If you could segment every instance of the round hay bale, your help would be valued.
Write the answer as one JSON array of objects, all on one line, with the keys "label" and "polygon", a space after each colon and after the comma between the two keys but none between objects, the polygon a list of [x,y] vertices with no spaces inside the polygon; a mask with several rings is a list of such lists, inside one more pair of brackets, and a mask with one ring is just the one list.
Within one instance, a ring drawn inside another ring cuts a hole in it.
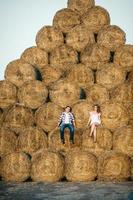
[{"label": "round hay bale", "polygon": [[96,6],[92,8],[87,11],[82,17],[83,24],[87,27],[92,31],[95,33],[99,33],[97,32],[106,25],[110,24],[110,17],[108,11],[102,7],[98,6]]},{"label": "round hay bale", "polygon": [[51,53],[50,61],[51,65],[56,66],[63,71],[65,71],[70,68],[72,64],[74,64],[78,63],[78,55],[76,51],[70,47],[66,45],[64,45],[59,47],[58,47],[54,49]]},{"label": "round hay bale", "polygon": [[22,182],[27,180],[30,176],[31,162],[29,158],[26,154],[21,152],[22,153],[13,153],[6,156],[2,159],[2,164],[1,162],[2,168],[2,180],[6,181],[17,182]]},{"label": "round hay bale", "polygon": [[129,179],[130,178],[131,166],[130,160],[128,156],[122,153],[113,151],[111,151],[104,154],[99,158],[98,171],[98,176],[99,180],[104,181],[125,181]]},{"label": "round hay bale", "polygon": [[30,81],[23,84],[21,88],[19,88],[18,92],[18,96],[19,102],[23,104],[26,107],[28,107],[32,109],[36,109],[44,103],[45,103],[46,100],[48,95],[48,91],[44,83],[40,81],[34,80],[36,81]]},{"label": "round hay bale", "polygon": [[64,159],[62,155],[56,152],[48,151],[41,151],[43,152],[39,152],[32,160],[32,164],[31,175],[32,180],[38,182],[54,182],[58,181],[62,179],[64,175],[64,163],[65,165]]},{"label": "round hay bale", "polygon": [[90,128],[88,128],[83,132],[82,139],[82,148],[83,150],[87,150],[92,152],[99,156],[105,151],[107,151],[111,150],[113,142],[113,140],[112,133],[107,129],[102,127],[98,127],[97,130],[97,141],[95,144],[92,137],[90,137]]},{"label": "round hay bale", "polygon": [[49,149],[51,149],[55,151],[60,151],[65,153],[72,149],[79,149],[81,148],[82,136],[82,130],[80,129],[75,129],[74,140],[74,144],[71,145],[69,140],[70,138],[70,131],[66,128],[64,133],[65,143],[66,144],[62,144],[61,142],[60,135],[60,131],[61,130],[57,129],[49,133]]},{"label": "round hay bale", "polygon": [[83,63],[87,65],[87,66],[93,70],[98,70],[104,68],[104,64],[109,62],[110,57],[110,53],[109,49],[106,48],[102,46],[96,45],[98,44],[94,44],[90,46],[88,46],[84,49],[85,50],[81,52],[81,58],[80,56],[81,62],[82,63]]},{"label": "round hay bale", "polygon": [[133,156],[133,127],[131,126],[125,126],[127,127],[122,127],[116,130],[113,135],[113,149],[116,150],[121,151],[123,153],[127,154],[129,156]]},{"label": "round hay bale", "polygon": [[70,70],[68,74],[67,79],[68,81],[73,82],[83,88],[85,88],[94,84],[94,78],[92,70],[88,68],[88,67],[82,64],[75,64],[77,65],[73,65],[73,66]]},{"label": "round hay bale", "polygon": [[133,84],[133,69],[129,74],[127,82]]},{"label": "round hay bale", "polygon": [[88,29],[90,28],[87,28],[81,24],[82,25],[79,25],[70,30],[66,36],[66,43],[67,45],[72,47],[74,49],[79,52],[81,51],[88,45],[94,44],[95,42],[94,34]]},{"label": "round hay bale", "polygon": [[64,107],[68,105],[72,105],[77,102],[80,98],[81,89],[80,88],[76,83],[69,82],[65,80],[59,80],[57,83],[52,85],[49,92],[49,96],[52,102],[53,102],[58,105],[62,107]]},{"label": "round hay bale", "polygon": [[72,10],[77,12],[81,15],[83,15],[86,11],[87,13],[87,10],[91,8],[95,5],[95,1],[93,0],[68,0],[68,8],[72,9]]},{"label": "round hay bale", "polygon": [[53,25],[55,28],[60,29],[63,33],[67,33],[68,32],[77,25],[81,23],[81,20],[79,14],[70,9],[66,8],[64,9],[62,9],[57,12],[56,13],[53,20]]},{"label": "round hay bale", "polygon": [[37,34],[36,38],[36,42],[37,46],[41,49],[43,49],[48,52],[50,52],[55,48],[63,44],[64,43],[64,39],[63,35],[61,31],[51,26],[44,26],[46,27],[42,27]]},{"label": "round hay bale", "polygon": [[133,70],[133,45],[124,45],[124,46],[119,48],[119,49],[116,50],[114,57],[114,63],[119,66],[123,69],[128,71]]},{"label": "round hay bale", "polygon": [[19,105],[14,105],[14,106],[10,108],[6,113],[5,111],[3,125],[8,128],[16,132],[16,133],[20,133],[19,132],[27,127],[34,125],[34,118],[32,110]]},{"label": "round hay bale", "polygon": [[117,26],[113,25],[109,25],[111,26],[107,26],[102,29],[99,31],[97,40],[98,44],[99,44],[107,48],[108,48],[112,51],[114,51],[119,47],[125,44],[126,39],[126,35],[125,35],[124,31]]},{"label": "round hay bale", "polygon": [[94,85],[85,89],[86,97],[86,99],[89,103],[94,104],[98,104],[100,105],[105,102],[109,100],[110,97],[109,94],[108,90],[104,87],[98,84],[94,84]]},{"label": "round hay bale", "polygon": [[101,105],[102,117],[102,121],[104,126],[109,129],[113,130],[113,131],[118,128],[128,124],[129,119],[128,112],[126,108],[123,104],[114,102],[109,102],[109,101]]},{"label": "round hay bale", "polygon": [[47,148],[48,144],[47,139],[47,137],[44,131],[41,129],[37,127],[29,127],[25,129],[20,132],[18,139],[18,147],[19,151],[22,151],[27,153],[31,155],[35,152],[42,148]]},{"label": "round hay bale", "polygon": [[92,153],[85,151],[72,151],[66,155],[65,162],[65,174],[68,181],[91,181],[95,180],[95,179],[97,175],[97,159]]},{"label": "round hay bale", "polygon": [[4,109],[10,107],[8,106],[12,106],[16,101],[17,103],[17,90],[16,86],[11,83],[10,82],[6,80],[2,80],[1,82],[0,80],[0,108]]},{"label": "round hay bale", "polygon": [[51,102],[47,102],[49,103],[46,103],[40,107],[38,109],[35,113],[35,117],[36,125],[37,123],[38,127],[41,127],[44,131],[49,132],[53,130],[57,125],[59,117],[62,111],[62,108],[59,106]]},{"label": "round hay bale", "polygon": [[0,156],[2,157],[6,155],[15,151],[17,146],[17,137],[14,132],[8,129],[1,127],[0,130]]},{"label": "round hay bale", "polygon": [[125,101],[125,104],[124,104],[128,111],[128,115],[130,120],[133,120],[133,103],[131,102],[127,104]]},{"label": "round hay bale", "polygon": [[20,87],[23,83],[27,81],[34,80],[36,79],[36,74],[35,69],[32,65],[27,63],[20,59],[16,59],[18,60],[15,60],[9,63],[6,68],[5,73],[5,79],[9,81],[18,87]]},{"label": "round hay bale", "polygon": [[124,83],[126,78],[126,74],[125,71],[124,71],[120,69],[115,65],[112,63],[108,63],[106,64],[105,64],[104,68],[98,71],[97,70],[96,77],[96,81],[97,83],[102,85],[106,87],[108,89],[114,88],[115,87],[119,85],[120,84]]}]

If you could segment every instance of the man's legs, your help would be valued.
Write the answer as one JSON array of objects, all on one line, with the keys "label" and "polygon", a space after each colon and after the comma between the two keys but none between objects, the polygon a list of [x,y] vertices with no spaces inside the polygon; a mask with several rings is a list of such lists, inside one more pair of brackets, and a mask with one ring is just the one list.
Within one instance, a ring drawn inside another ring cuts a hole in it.
[{"label": "man's legs", "polygon": [[61,141],[64,145],[65,142],[64,137],[64,130],[66,127],[65,123],[64,125],[63,123],[60,127],[60,135]]},{"label": "man's legs", "polygon": [[74,142],[74,126],[72,124],[68,124],[67,128],[68,127],[70,131],[70,140],[73,144]]}]

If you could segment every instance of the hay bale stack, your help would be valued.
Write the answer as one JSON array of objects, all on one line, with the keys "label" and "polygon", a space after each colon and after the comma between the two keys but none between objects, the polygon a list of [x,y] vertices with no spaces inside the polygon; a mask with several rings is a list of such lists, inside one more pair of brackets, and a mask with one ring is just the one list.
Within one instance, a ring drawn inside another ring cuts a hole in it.
[{"label": "hay bale stack", "polygon": [[18,147],[19,151],[22,151],[27,153],[31,155],[35,152],[42,148],[47,148],[47,137],[44,131],[41,129],[37,127],[29,127],[23,130],[19,133],[18,142]]},{"label": "hay bale stack", "polygon": [[87,27],[92,31],[95,33],[99,33],[97,32],[106,25],[109,25],[110,23],[110,17],[108,11],[102,7],[98,6],[96,6],[92,8],[87,11],[82,17],[83,24]]},{"label": "hay bale stack", "polygon": [[133,70],[133,45],[124,45],[124,46],[116,50],[114,58],[114,63],[119,66],[123,69],[127,71],[129,71]]},{"label": "hay bale stack", "polygon": [[68,181],[90,181],[95,180],[95,179],[97,175],[97,159],[93,154],[86,151],[72,151],[66,155],[65,162],[65,174]]},{"label": "hay bale stack", "polygon": [[42,27],[37,34],[36,38],[36,42],[37,46],[41,49],[43,49],[47,52],[51,52],[54,48],[58,47],[64,43],[64,39],[63,35],[61,31],[51,26],[44,26],[46,27]]},{"label": "hay bale stack", "polygon": [[67,79],[68,81],[73,82],[80,86],[81,88],[85,88],[94,84],[94,78],[92,70],[90,69],[86,66],[82,64],[75,64],[77,65],[73,65],[73,66],[70,70],[68,74]]},{"label": "hay bale stack", "polygon": [[32,65],[25,62],[21,59],[16,59],[18,60],[15,60],[9,63],[6,68],[5,73],[5,79],[9,81],[18,87],[22,86],[23,83],[27,81],[34,80],[36,80],[36,74],[35,69]]},{"label": "hay bale stack", "polygon": [[112,152],[108,152],[102,155],[99,159],[98,176],[99,180],[104,181],[125,181],[129,179],[130,178],[131,168],[131,164],[130,160],[128,156],[122,153],[113,151]]},{"label": "hay bale stack", "polygon": [[72,48],[66,45],[62,45],[62,46],[55,48],[51,53],[50,61],[51,65],[56,66],[63,71],[64,71],[68,70],[71,66],[72,65],[78,63],[78,55],[76,51]]},{"label": "hay bale stack", "polygon": [[81,21],[80,17],[78,13],[73,11],[73,10],[66,8],[64,9],[62,9],[57,12],[54,17],[53,22],[53,26],[58,29],[62,31],[63,33],[67,33],[68,32],[77,25],[78,25],[82,22]]},{"label": "hay bale stack", "polygon": [[24,83],[18,91],[18,96],[19,102],[23,104],[26,107],[28,107],[32,109],[36,109],[44,103],[45,103],[48,96],[48,91],[44,83],[40,81],[34,80],[36,81],[31,81]]},{"label": "hay bale stack", "polygon": [[62,111],[62,108],[59,106],[51,102],[47,102],[49,103],[46,103],[40,107],[39,107],[35,113],[35,119],[37,126],[43,129],[44,131],[49,132],[55,129],[56,125],[57,127],[58,120]]},{"label": "hay bale stack", "polygon": [[126,108],[123,104],[114,102],[107,102],[101,105],[102,115],[102,121],[104,126],[109,129],[114,130],[118,128],[128,124],[129,119],[128,114],[128,112]]},{"label": "hay bale stack", "polygon": [[120,151],[128,155],[129,156],[133,156],[133,127],[131,126],[125,126],[127,127],[122,127],[119,129],[118,129],[114,132],[113,139],[113,149],[116,150]]},{"label": "hay bale stack", "polygon": [[0,130],[0,157],[2,157],[6,155],[15,151],[17,146],[17,138],[16,134],[12,131],[3,127],[1,127]]},{"label": "hay bale stack", "polygon": [[31,162],[29,158],[26,154],[21,152],[22,153],[13,153],[8,155],[2,159],[2,164],[1,162],[2,170],[2,180],[6,181],[17,182],[22,182],[27,180],[30,176]]},{"label": "hay bale stack", "polygon": [[27,127],[34,125],[34,120],[33,111],[32,113],[31,109],[23,107],[24,106],[18,105],[14,105],[14,106],[7,110],[7,112],[5,112],[4,117],[3,125],[8,128],[16,132],[16,133],[20,133],[19,132]]},{"label": "hay bale stack", "polygon": [[108,89],[114,88],[115,87],[119,85],[120,84],[124,83],[125,79],[126,79],[126,75],[125,71],[124,71],[120,69],[112,63],[107,63],[109,64],[105,64],[104,68],[98,71],[97,70],[96,79],[97,83],[102,85],[106,87]]},{"label": "hay bale stack", "polygon": [[48,151],[41,151],[33,157],[32,162],[31,177],[33,181],[40,182],[54,182],[58,181],[62,179],[64,175],[64,160],[63,156],[56,152]]},{"label": "hay bale stack", "polygon": [[72,105],[77,102],[80,98],[81,89],[80,88],[76,83],[71,82],[64,80],[59,80],[59,81],[52,85],[49,92],[49,96],[52,102],[53,102],[58,105],[62,107],[64,107],[68,105]]},{"label": "hay bale stack", "polygon": [[90,46],[87,46],[81,53],[81,63],[85,64],[86,65],[93,70],[97,70],[101,69],[105,67],[105,63],[108,63],[110,58],[110,53],[109,49],[106,48],[102,46],[96,45],[98,44],[94,44]]},{"label": "hay bale stack", "polygon": [[82,25],[79,25],[70,30],[66,36],[66,43],[69,47],[70,46],[77,51],[80,52],[88,45],[94,44],[95,42],[94,34],[90,31],[90,29],[86,27],[81,24]]},{"label": "hay bale stack", "polygon": [[99,31],[97,40],[99,45],[101,45],[111,50],[112,51],[114,51],[119,47],[125,44],[126,39],[126,35],[125,35],[124,31],[117,26],[113,25],[110,25],[105,27]]},{"label": "hay bale stack", "polygon": [[81,15],[82,15],[95,5],[95,1],[93,0],[68,0],[68,8],[72,9],[73,11],[77,12]]},{"label": "hay bale stack", "polygon": [[82,148],[83,150],[87,150],[92,152],[99,156],[104,152],[107,151],[111,150],[113,144],[113,140],[112,133],[107,129],[102,127],[98,127],[97,130],[97,141],[95,144],[92,137],[90,137],[90,128],[85,129],[82,136]]},{"label": "hay bale stack", "polygon": [[1,82],[0,80],[0,108],[5,109],[11,106],[16,102],[17,102],[17,90],[16,86],[11,83],[10,82],[6,80],[2,80]]}]

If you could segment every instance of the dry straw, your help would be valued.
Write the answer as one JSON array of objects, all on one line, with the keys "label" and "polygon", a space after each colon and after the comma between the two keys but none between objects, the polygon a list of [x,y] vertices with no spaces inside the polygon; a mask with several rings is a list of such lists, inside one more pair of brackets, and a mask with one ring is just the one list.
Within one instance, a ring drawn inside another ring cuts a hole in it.
[{"label": "dry straw", "polygon": [[133,84],[133,69],[129,74],[127,82]]},{"label": "dry straw", "polygon": [[68,181],[90,181],[95,180],[95,179],[97,175],[97,159],[93,154],[86,151],[71,151],[66,155],[65,162],[65,174]]},{"label": "dry straw", "polygon": [[133,157],[131,157],[131,178],[133,181]]},{"label": "dry straw", "polygon": [[28,156],[24,153],[13,153],[4,157],[2,160],[1,167],[2,165],[2,180],[6,181],[17,182],[22,182],[27,180],[30,176],[31,162]]},{"label": "dry straw", "polygon": [[36,38],[36,42],[37,46],[41,49],[43,49],[48,52],[50,52],[55,48],[63,44],[64,43],[64,39],[63,35],[61,31],[51,26],[46,26],[42,28],[41,29],[37,34]]},{"label": "dry straw", "polygon": [[0,107],[0,126],[2,126],[3,120],[3,111]]}]

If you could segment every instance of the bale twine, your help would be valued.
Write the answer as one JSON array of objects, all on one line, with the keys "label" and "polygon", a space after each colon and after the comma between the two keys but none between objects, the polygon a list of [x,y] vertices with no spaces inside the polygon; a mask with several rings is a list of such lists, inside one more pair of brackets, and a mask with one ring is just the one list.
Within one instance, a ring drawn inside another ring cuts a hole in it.
[{"label": "bale twine", "polygon": [[108,90],[104,87],[98,84],[94,84],[94,85],[85,89],[86,96],[86,100],[91,104],[98,104],[100,105],[105,102],[109,100],[109,94]]},{"label": "bale twine", "polygon": [[96,77],[96,81],[97,83],[102,85],[106,87],[108,89],[114,88],[115,87],[119,85],[120,84],[124,83],[125,79],[126,79],[126,75],[125,71],[124,71],[120,69],[115,65],[112,63],[109,63],[105,64],[104,68],[98,71],[97,70]]},{"label": "bale twine", "polygon": [[72,9],[73,11],[77,12],[81,15],[83,15],[86,11],[87,13],[87,10],[91,8],[95,5],[95,1],[93,0],[86,0],[88,1],[84,0],[68,0],[68,8]]},{"label": "bale twine", "polygon": [[129,117],[128,116],[128,112],[126,108],[123,104],[114,102],[109,102],[109,101],[101,105],[102,117],[102,121],[104,126],[109,129],[114,130],[118,128],[128,124]]},{"label": "bale twine", "polygon": [[113,135],[113,149],[116,150],[121,151],[123,153],[127,154],[129,156],[133,156],[133,128],[132,126],[128,126],[126,127],[122,127],[116,130]]},{"label": "bale twine", "polygon": [[36,42],[37,46],[41,49],[43,49],[48,52],[50,52],[55,48],[63,44],[64,43],[64,39],[63,35],[61,31],[51,26],[44,26],[46,27],[42,27],[37,34],[36,38]]},{"label": "bale twine", "polygon": [[2,164],[2,180],[6,181],[17,182],[22,182],[27,180],[30,176],[31,162],[29,158],[26,154],[21,152],[22,153],[12,153],[3,158],[2,161],[1,166]]},{"label": "bale twine", "polygon": [[64,175],[64,159],[62,155],[56,152],[48,151],[44,151],[44,150],[40,152],[35,156],[33,157],[32,162],[31,177],[33,181],[40,182],[54,182],[58,181],[62,179]]},{"label": "bale twine", "polygon": [[76,51],[70,47],[66,45],[64,45],[59,47],[58,47],[54,49],[51,53],[50,61],[51,65],[56,66],[63,71],[65,71],[70,68],[72,64],[74,64],[78,63],[78,55]]},{"label": "bale twine", "polygon": [[17,146],[17,137],[14,132],[10,130],[3,127],[1,127],[0,130],[0,156],[2,157],[6,155],[15,151]]},{"label": "bale twine", "polygon": [[69,129],[66,128],[64,132],[65,144],[63,144],[61,143],[60,134],[60,130],[58,129],[55,130],[50,132],[49,135],[49,149],[56,151],[60,151],[64,153],[65,155],[66,153],[67,152],[72,149],[79,149],[81,148],[82,136],[82,130],[80,129],[75,129],[74,140],[74,144],[71,145],[70,142],[70,133]]},{"label": "bale twine", "polygon": [[62,108],[59,106],[51,102],[47,102],[49,103],[46,103],[40,107],[39,107],[35,113],[35,119],[36,123],[38,126],[39,127],[43,129],[44,131],[49,132],[55,129],[56,125],[57,127],[58,120],[62,111]]},{"label": "bale twine", "polygon": [[98,127],[97,130],[97,141],[95,144],[92,137],[90,137],[90,128],[85,129],[82,136],[82,149],[84,150],[88,150],[94,153],[98,156],[100,156],[104,151],[108,151],[111,150],[113,142],[113,140],[112,133],[107,129],[103,127]]},{"label": "bale twine", "polygon": [[18,93],[18,98],[20,103],[21,103],[26,107],[28,107],[32,109],[36,109],[44,103],[45,103],[48,95],[48,91],[44,83],[40,81],[36,80],[34,81],[30,81],[23,84],[21,88],[19,88]]},{"label": "bale twine", "polygon": [[57,83],[52,85],[49,92],[49,96],[52,102],[53,102],[58,105],[62,107],[64,107],[68,105],[72,105],[77,102],[80,98],[81,89],[80,88],[76,83],[69,82],[65,80],[59,80]]},{"label": "bale twine", "polygon": [[105,47],[110,49],[111,51],[115,51],[116,49],[122,45],[124,45],[126,40],[126,36],[123,30],[119,28],[120,27],[113,25],[109,25],[111,26],[107,26],[100,30],[98,34],[98,39],[97,37],[98,44],[99,44]]},{"label": "bale twine", "polygon": [[72,151],[66,155],[65,162],[65,174],[68,181],[91,181],[95,180],[95,179],[97,175],[97,159],[92,153],[85,151]]},{"label": "bale twine", "polygon": [[86,66],[82,64],[75,64],[77,65],[73,65],[73,66],[70,70],[68,74],[67,79],[68,81],[73,82],[78,85],[82,88],[85,88],[94,84],[94,78],[92,70],[90,69]]},{"label": "bale twine", "polygon": [[116,50],[114,57],[114,63],[119,66],[123,69],[127,71],[133,70],[133,45],[124,45],[124,46],[119,48],[119,49]]},{"label": "bale twine", "polygon": [[83,63],[87,65],[87,66],[93,70],[98,70],[104,68],[105,64],[105,63],[109,62],[110,57],[110,53],[109,49],[106,48],[102,46],[96,45],[98,44],[94,44],[90,46],[87,46],[81,53],[81,58],[80,56],[81,62],[82,63]]},{"label": "bale twine", "polygon": [[16,59],[18,60],[15,60],[9,63],[6,68],[5,73],[5,79],[9,81],[18,87],[20,87],[23,83],[27,81],[34,80],[36,79],[36,74],[35,69],[32,65],[25,62],[21,59]]},{"label": "bale twine", "polygon": [[130,167],[131,163],[130,160],[128,156],[122,153],[113,151],[111,151],[104,154],[99,158],[98,171],[98,176],[99,180],[104,181],[125,181],[129,179],[130,178],[131,166]]},{"label": "bale twine", "polygon": [[12,106],[16,101],[17,103],[17,90],[16,86],[11,83],[10,82],[6,80],[2,80],[1,82],[0,80],[0,108],[5,109],[9,107],[10,106]]},{"label": "bale twine", "polygon": [[72,47],[74,49],[79,52],[82,51],[88,44],[88,46],[95,43],[95,40],[94,35],[90,30],[90,29],[86,27],[81,24],[82,25],[77,25],[77,26],[70,30],[66,36],[66,43],[67,45]]},{"label": "bale twine", "polygon": [[87,11],[82,17],[83,24],[87,27],[92,31],[95,33],[99,33],[97,32],[106,25],[110,24],[110,17],[108,11],[102,7],[98,6],[96,6],[92,8]]},{"label": "bale twine", "polygon": [[77,25],[78,25],[82,22],[81,21],[80,17],[78,13],[73,11],[73,10],[66,8],[64,9],[62,9],[57,12],[56,13],[53,20],[53,26],[58,29],[60,29],[63,33],[67,33],[68,32]]},{"label": "bale twine", "polygon": [[14,106],[10,108],[10,109],[6,111],[8,112],[5,112],[4,116],[4,120],[3,122],[4,126],[16,132],[17,133],[18,133],[22,130],[29,126],[35,125],[34,124],[34,120],[33,111],[32,113],[31,109],[23,107],[23,106],[18,105],[14,105]]}]

